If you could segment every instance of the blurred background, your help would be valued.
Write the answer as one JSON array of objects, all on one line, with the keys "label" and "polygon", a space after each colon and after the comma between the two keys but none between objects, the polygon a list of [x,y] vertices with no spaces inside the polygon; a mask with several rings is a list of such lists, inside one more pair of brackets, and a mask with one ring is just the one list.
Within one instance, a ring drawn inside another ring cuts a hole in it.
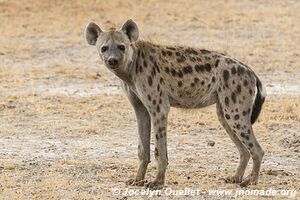
[{"label": "blurred background", "polygon": [[[111,187],[126,188],[124,182],[135,173],[137,165],[136,149],[137,145],[136,122],[131,108],[120,89],[118,79],[105,68],[98,57],[96,49],[87,45],[83,33],[88,21],[95,21],[103,30],[113,27],[118,27],[130,17],[139,25],[141,39],[150,40],[156,43],[194,46],[224,52],[250,65],[266,85],[268,97],[262,113],[254,128],[258,139],[266,151],[260,182],[255,188],[282,188],[299,189],[300,113],[300,1],[294,0],[279,1],[263,0],[219,0],[215,1],[195,0],[180,0],[176,1],[162,0],[137,1],[117,0],[106,1],[100,0],[39,0],[0,0],[0,189],[0,197],[24,199],[29,198],[97,198],[101,196],[112,198]],[[214,188],[235,188],[235,185],[227,185],[220,179],[234,172],[239,158],[236,149],[217,120],[214,106],[199,110],[173,109],[170,114],[169,127],[169,153],[170,163],[167,178],[167,186],[174,188],[195,187],[205,191]],[[148,179],[153,179],[155,172],[155,161],[149,167]]]}]

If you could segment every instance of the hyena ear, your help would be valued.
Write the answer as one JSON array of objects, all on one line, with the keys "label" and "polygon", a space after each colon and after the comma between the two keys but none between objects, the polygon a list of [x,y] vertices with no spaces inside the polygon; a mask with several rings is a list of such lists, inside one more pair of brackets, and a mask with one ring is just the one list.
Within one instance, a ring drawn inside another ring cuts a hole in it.
[{"label": "hyena ear", "polygon": [[121,29],[121,31],[123,31],[128,37],[130,41],[130,42],[134,42],[138,39],[139,35],[139,32],[137,24],[131,19],[130,19],[126,21],[123,25]]},{"label": "hyena ear", "polygon": [[98,38],[102,31],[99,26],[95,23],[94,22],[90,22],[86,27],[85,32],[85,36],[88,43],[88,44],[93,45],[95,45]]}]

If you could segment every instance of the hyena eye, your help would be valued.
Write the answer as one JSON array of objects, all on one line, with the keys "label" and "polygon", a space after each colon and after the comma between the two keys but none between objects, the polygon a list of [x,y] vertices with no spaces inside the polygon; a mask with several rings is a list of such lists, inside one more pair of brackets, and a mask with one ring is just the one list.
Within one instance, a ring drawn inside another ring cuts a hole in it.
[{"label": "hyena eye", "polygon": [[108,47],[106,46],[104,46],[101,48],[101,52],[104,53],[106,50],[107,52]]},{"label": "hyena eye", "polygon": [[125,46],[123,45],[119,45],[118,48],[122,51],[126,50],[125,49]]}]

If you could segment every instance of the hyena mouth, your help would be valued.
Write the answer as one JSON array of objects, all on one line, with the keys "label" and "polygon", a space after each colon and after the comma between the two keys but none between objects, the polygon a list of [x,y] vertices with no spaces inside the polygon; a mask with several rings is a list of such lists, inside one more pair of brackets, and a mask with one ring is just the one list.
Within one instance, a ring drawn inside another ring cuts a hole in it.
[{"label": "hyena mouth", "polygon": [[106,65],[109,69],[114,70],[115,70],[119,68],[119,65],[112,65],[108,63],[110,62],[106,61],[105,62]]}]

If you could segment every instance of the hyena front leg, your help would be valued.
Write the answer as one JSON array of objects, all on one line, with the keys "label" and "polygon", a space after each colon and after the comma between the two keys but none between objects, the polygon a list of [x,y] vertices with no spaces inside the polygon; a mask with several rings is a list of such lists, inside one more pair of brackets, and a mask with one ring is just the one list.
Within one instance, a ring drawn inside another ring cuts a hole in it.
[{"label": "hyena front leg", "polygon": [[157,172],[155,180],[148,183],[147,183],[146,187],[150,188],[151,189],[160,189],[163,187],[165,180],[165,176],[166,168],[168,164],[167,147],[167,123],[168,115],[170,107],[168,103],[167,102],[163,103],[161,99],[157,101],[157,105],[151,107],[150,109],[151,121],[152,121],[155,138],[155,156],[157,163]]},{"label": "hyena front leg", "polygon": [[137,96],[126,86],[123,87],[128,97],[129,101],[133,107],[135,112],[138,125],[139,142],[138,147],[138,151],[139,165],[137,174],[135,178],[134,179],[130,179],[127,181],[127,185],[130,185],[143,186],[145,182],[145,176],[148,164],[150,161],[150,141],[151,123],[151,119],[149,114],[146,108]]}]

